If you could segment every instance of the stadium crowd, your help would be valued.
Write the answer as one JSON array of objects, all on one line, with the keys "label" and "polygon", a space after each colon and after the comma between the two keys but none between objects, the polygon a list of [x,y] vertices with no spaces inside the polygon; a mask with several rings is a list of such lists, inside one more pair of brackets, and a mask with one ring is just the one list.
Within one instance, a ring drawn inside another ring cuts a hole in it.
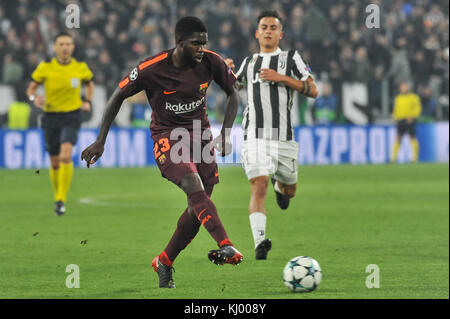
[{"label": "stadium crowd", "polygon": [[[431,120],[436,120],[436,106],[441,103],[448,111],[449,57],[449,0],[349,0],[345,1],[325,0],[318,1],[306,0],[297,1],[289,0],[270,1],[266,0],[224,0],[218,1],[196,0],[169,0],[163,1],[141,0],[42,0],[36,1],[26,0],[8,1],[3,1],[0,10],[0,83],[14,86],[19,98],[24,98],[24,91],[31,73],[38,63],[52,54],[53,37],[62,31],[69,31],[74,37],[76,45],[75,57],[86,61],[95,75],[95,85],[105,85],[108,95],[114,90],[120,80],[139,60],[174,46],[174,26],[179,16],[196,15],[206,22],[209,33],[209,48],[225,57],[233,58],[237,67],[246,56],[257,51],[257,43],[254,37],[256,18],[262,9],[275,8],[283,18],[285,36],[281,43],[282,48],[296,48],[309,63],[318,80],[328,82],[333,93],[337,95],[336,107],[339,113],[340,105],[339,91],[343,82],[360,82],[368,84],[370,104],[375,107],[381,104],[381,79],[389,79],[391,84],[391,98],[395,95],[399,82],[411,81],[415,91],[422,97],[423,111]],[[68,30],[65,25],[66,17],[66,5],[75,3],[80,7],[80,28]],[[380,28],[371,29],[366,26],[367,15],[366,8],[368,4],[377,4],[380,9]],[[448,120],[448,112],[438,118]]]}]

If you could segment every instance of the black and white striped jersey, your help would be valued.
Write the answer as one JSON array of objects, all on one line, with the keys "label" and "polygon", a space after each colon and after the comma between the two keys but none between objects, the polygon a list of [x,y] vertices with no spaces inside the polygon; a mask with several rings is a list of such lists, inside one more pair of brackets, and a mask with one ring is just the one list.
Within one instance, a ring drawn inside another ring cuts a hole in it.
[{"label": "black and white striped jersey", "polygon": [[243,116],[244,140],[255,138],[259,138],[286,141],[293,140],[293,130],[291,122],[291,112],[294,90],[282,83],[271,83],[267,81],[262,81],[259,77],[259,70],[262,68],[268,68],[276,70],[280,74],[292,77],[298,80],[304,81],[311,75],[311,71],[305,63],[299,53],[295,50],[283,51],[278,47],[277,50],[271,53],[257,53],[245,58],[236,74],[238,83],[247,89],[247,104]]}]

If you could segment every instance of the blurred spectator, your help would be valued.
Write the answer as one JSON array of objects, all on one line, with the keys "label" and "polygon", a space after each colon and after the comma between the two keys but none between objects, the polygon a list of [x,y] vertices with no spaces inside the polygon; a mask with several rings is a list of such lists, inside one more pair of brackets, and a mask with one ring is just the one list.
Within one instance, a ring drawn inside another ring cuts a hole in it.
[{"label": "blurred spectator", "polygon": [[111,95],[115,89],[117,85],[117,79],[121,77],[120,71],[116,65],[112,62],[111,57],[108,51],[104,50],[99,53],[99,60],[97,64],[93,64],[93,72],[95,76],[95,80],[97,84],[105,85],[106,89],[107,96]]},{"label": "blurred spectator", "polygon": [[435,118],[435,114],[436,110],[437,102],[433,97],[432,94],[432,90],[427,86],[422,85],[420,86],[419,87],[419,95],[421,100],[422,108],[422,112],[419,120],[422,122],[433,122]]},{"label": "blurred spectator", "polygon": [[391,63],[391,55],[389,45],[387,39],[385,35],[380,33],[375,35],[375,39],[370,46],[368,52],[369,60],[371,64],[374,68],[380,66],[384,72],[387,72],[389,67]]},{"label": "blurred spectator", "polygon": [[[338,53],[338,49],[333,41],[328,36],[324,38],[323,37],[321,44],[321,50],[318,51],[316,55],[316,60],[321,61],[327,61],[330,63],[335,60]],[[322,63],[315,64],[314,67],[314,72],[321,74],[324,72],[328,73],[330,69],[330,67],[326,64],[328,63],[320,62]]]},{"label": "blurred spectator", "polygon": [[[388,78],[392,81],[389,96],[394,96],[399,83],[408,80],[415,88],[419,83],[427,83],[437,104],[436,115],[438,119],[448,113],[445,107],[448,96],[448,45],[449,39],[448,0],[365,0],[359,1],[313,0],[282,0],[275,2],[267,0],[228,0],[218,1],[196,0],[169,0],[163,1],[135,0],[112,1],[96,0],[79,0],[74,2],[81,8],[81,29],[65,30],[65,8],[70,0],[43,0],[38,1],[3,1],[0,11],[0,83],[20,84],[27,81],[37,62],[52,54],[52,38],[61,31],[69,31],[74,37],[76,47],[75,58],[86,61],[109,92],[117,86],[117,82],[140,60],[174,45],[173,25],[182,15],[196,15],[204,19],[208,27],[209,41],[208,48],[234,60],[239,65],[244,57],[258,50],[254,38],[256,17],[263,9],[276,8],[283,16],[283,30],[285,35],[281,45],[299,50],[314,72],[317,81],[329,81],[337,98],[337,114],[341,108],[341,86],[344,81],[357,81],[369,83],[369,95],[376,101],[381,80]],[[365,25],[366,16],[365,7],[373,3],[379,4],[381,11],[381,29],[367,29]],[[214,118],[221,119],[220,108]]]},{"label": "blurred spectator", "polygon": [[439,4],[434,3],[433,5],[432,3],[431,9],[424,17],[424,21],[426,26],[433,27],[437,25],[442,21],[444,20],[444,15],[440,8]]},{"label": "blurred spectator", "polygon": [[132,126],[136,128],[148,128],[150,124],[151,118],[151,109],[148,102],[147,97],[143,91],[131,97],[126,100],[132,105],[132,110],[130,115],[131,119]]},{"label": "blurred spectator", "polygon": [[416,83],[423,82],[427,82],[429,79],[432,71],[430,61],[425,58],[425,55],[423,50],[419,50],[413,53],[413,54],[410,64],[411,62],[411,68],[416,71],[413,75],[413,82]]},{"label": "blurred spectator", "polygon": [[424,24],[423,19],[425,12],[425,8],[420,4],[419,4],[414,7],[410,20],[416,32],[416,34],[423,34]]},{"label": "blurred spectator", "polygon": [[406,24],[404,30],[400,31],[404,37],[406,41],[407,45],[406,46],[408,53],[411,54],[415,52],[421,48],[421,37],[417,35],[416,31],[411,23],[407,23],[409,24]]},{"label": "blurred spectator", "polygon": [[392,86],[396,87],[400,87],[400,84],[406,82],[411,83],[411,68],[408,59],[406,49],[406,38],[399,38],[396,43],[394,51],[391,62],[391,66],[388,74],[393,80]]},{"label": "blurred spectator", "polygon": [[343,81],[347,81],[349,82],[354,80],[354,53],[350,44],[345,45],[340,52],[339,56],[339,60],[340,68],[342,71],[341,76],[341,80]]},{"label": "blurred spectator", "polygon": [[165,45],[163,39],[160,35],[156,34],[151,37],[149,45],[150,51],[148,54],[152,56],[153,55],[155,55],[160,52],[164,50],[166,46]]},{"label": "blurred spectator", "polygon": [[355,56],[354,73],[354,80],[360,82],[365,83],[367,84],[371,78],[371,74],[372,72],[370,63],[368,59],[366,47],[359,47],[356,52]]},{"label": "blurred spectator", "polygon": [[328,125],[334,123],[336,119],[337,101],[336,96],[332,92],[332,86],[328,83],[323,83],[322,86],[320,95],[317,98],[314,103],[312,112],[313,118],[316,124],[324,125]]},{"label": "blurred spectator", "polygon": [[[327,16],[323,13],[321,9],[314,4],[312,0],[304,0],[304,6],[306,9],[303,20],[303,24],[302,28],[305,34],[304,40],[308,43],[309,50],[313,52],[318,52],[320,49],[321,42],[323,38],[327,35],[328,27],[328,21]],[[316,64],[321,63],[321,61],[317,61],[313,56],[311,63]]]},{"label": "blurred spectator", "polygon": [[0,7],[0,34],[6,34],[12,24],[10,20],[5,16],[5,12],[3,8],[4,7]]},{"label": "blurred spectator", "polygon": [[8,53],[4,56],[3,63],[2,83],[14,85],[20,84],[18,83],[21,82],[23,78],[23,67],[21,63],[15,60],[14,56],[13,55]]},{"label": "blurred spectator", "polygon": [[385,73],[382,65],[377,65],[374,69],[373,73],[368,85],[368,94],[369,96],[368,105],[370,109],[369,112],[369,123],[372,123],[373,119],[377,117],[381,113],[382,109],[382,102],[381,98],[382,96],[382,83]]}]

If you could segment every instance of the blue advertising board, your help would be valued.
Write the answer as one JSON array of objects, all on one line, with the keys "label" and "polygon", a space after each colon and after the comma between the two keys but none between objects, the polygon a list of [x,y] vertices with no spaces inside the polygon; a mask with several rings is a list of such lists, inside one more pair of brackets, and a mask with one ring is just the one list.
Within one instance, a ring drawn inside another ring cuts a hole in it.
[{"label": "blue advertising board", "polygon": [[[308,126],[296,127],[294,131],[296,140],[299,144],[299,165],[367,164],[381,164],[389,162],[393,145],[396,137],[395,127],[391,125],[346,126]],[[153,153],[153,142],[148,129],[112,128],[108,135],[104,154],[95,167],[139,167],[155,165],[155,161]],[[37,128],[23,131],[15,130],[0,130],[0,168],[12,169],[35,168],[44,168],[49,166],[49,158],[45,148],[42,131]],[[417,135],[420,146],[419,162],[449,162],[449,122],[431,124],[418,124],[417,129]],[[81,166],[80,159],[80,152],[95,140],[98,130],[90,129],[82,129],[73,152],[74,166]],[[217,157],[218,163],[227,164],[240,164],[240,152],[242,141],[242,130],[239,126],[232,131],[233,153],[225,158]],[[399,163],[405,163],[411,159],[412,152],[408,137],[404,137],[399,154]],[[221,126],[213,126],[212,131],[215,137],[218,133]]]}]

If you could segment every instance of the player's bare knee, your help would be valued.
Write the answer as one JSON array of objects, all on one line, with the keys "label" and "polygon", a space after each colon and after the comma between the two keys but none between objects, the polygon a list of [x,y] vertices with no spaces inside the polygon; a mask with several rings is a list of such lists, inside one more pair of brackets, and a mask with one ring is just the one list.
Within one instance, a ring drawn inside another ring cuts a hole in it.
[{"label": "player's bare knee", "polygon": [[262,185],[266,187],[267,189],[269,179],[268,176],[261,176],[254,178],[250,179],[250,184],[253,185]]},{"label": "player's bare knee", "polygon": [[59,161],[66,164],[70,163],[72,160],[72,153],[73,145],[70,143],[63,143],[62,145],[61,143],[61,148],[59,156]]},{"label": "player's bare knee", "polygon": [[186,175],[181,179],[180,188],[188,195],[201,191],[205,190],[204,189],[200,176],[196,173],[192,173]]},{"label": "player's bare knee", "polygon": [[268,177],[264,176],[262,177],[258,177],[250,180],[251,188],[252,195],[257,197],[264,198],[265,198],[267,192],[268,184]]},{"label": "player's bare knee", "polygon": [[65,154],[61,154],[59,158],[59,162],[66,164],[70,163],[72,160],[71,155]]}]

